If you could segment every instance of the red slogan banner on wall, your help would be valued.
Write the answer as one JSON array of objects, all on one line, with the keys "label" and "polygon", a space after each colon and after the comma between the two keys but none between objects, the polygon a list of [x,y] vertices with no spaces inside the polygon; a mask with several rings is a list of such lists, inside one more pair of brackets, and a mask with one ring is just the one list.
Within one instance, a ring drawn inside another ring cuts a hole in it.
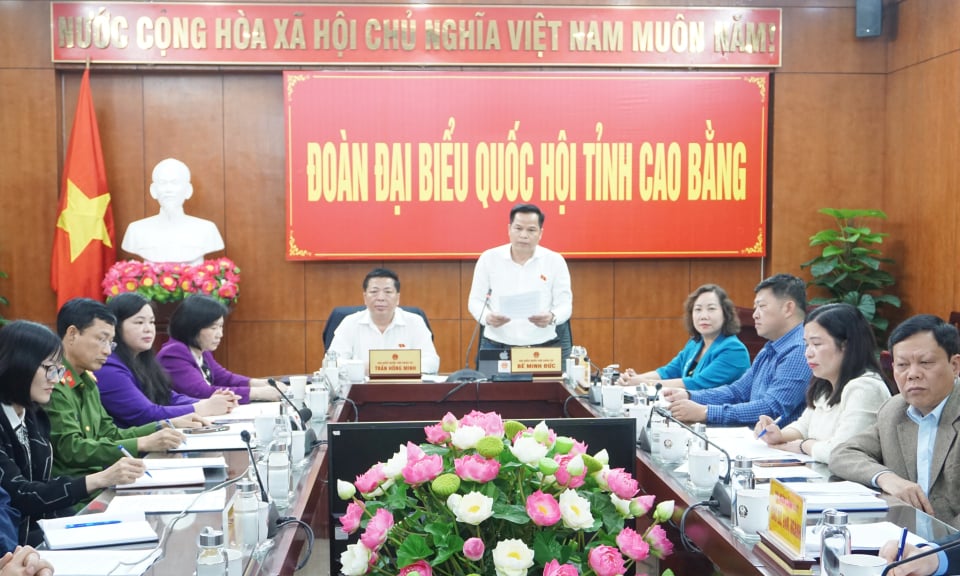
[{"label": "red slogan banner on wall", "polygon": [[320,65],[459,65],[667,67],[776,67],[781,63],[781,11],[775,8],[495,6],[442,6],[422,4],[277,4],[170,2],[52,2],[51,30],[53,62],[84,62],[88,58],[98,63]]},{"label": "red slogan banner on wall", "polygon": [[758,257],[764,254],[768,74],[439,73],[334,73],[290,71],[284,73],[287,155],[287,259],[434,259],[474,257],[488,247],[507,242],[508,209],[518,202],[534,202],[545,210],[544,244],[570,257]]}]

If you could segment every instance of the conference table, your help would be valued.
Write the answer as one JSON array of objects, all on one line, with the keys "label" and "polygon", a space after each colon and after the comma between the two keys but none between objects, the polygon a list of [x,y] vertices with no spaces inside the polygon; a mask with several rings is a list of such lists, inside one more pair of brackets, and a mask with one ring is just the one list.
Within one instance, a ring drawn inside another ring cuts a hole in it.
[{"label": "conference table", "polygon": [[[436,383],[403,381],[391,382],[370,382],[344,386],[340,393],[341,399],[332,404],[328,417],[333,422],[439,421],[447,411],[459,417],[473,410],[496,411],[505,419],[576,418],[603,417],[600,408],[568,388],[559,379],[536,379],[531,382]],[[699,507],[686,520],[686,535],[703,553],[685,553],[674,528],[671,537],[675,544],[675,553],[659,563],[658,571],[670,568],[678,575],[718,572],[727,575],[774,575],[783,573],[754,550],[755,544],[737,537],[728,519]],[[329,511],[329,474],[326,444],[319,444],[296,475],[296,488],[290,506],[280,515],[295,517],[311,525],[321,546],[331,535],[331,519]],[[673,499],[681,511],[703,500],[688,489],[686,475],[655,460],[647,453],[637,450],[634,472],[643,492],[656,495],[658,501]],[[159,575],[191,574],[194,568],[197,535],[201,527],[208,525],[220,528],[220,513],[199,513],[182,529],[174,530],[166,547],[167,554],[146,573]],[[306,542],[302,532],[287,529],[280,532],[269,552],[247,560],[244,574],[292,574],[305,548]],[[923,538],[937,539],[954,532],[953,528],[890,497],[890,508],[880,518],[908,528]],[[229,478],[246,471],[248,463],[246,451],[226,452]],[[324,422],[313,422],[320,439],[326,438]],[[106,491],[97,501],[108,502],[113,491]],[[164,516],[153,519],[161,528]],[[864,521],[878,521],[874,513]],[[850,521],[858,522],[855,512]],[[815,514],[808,521],[816,521]]]}]

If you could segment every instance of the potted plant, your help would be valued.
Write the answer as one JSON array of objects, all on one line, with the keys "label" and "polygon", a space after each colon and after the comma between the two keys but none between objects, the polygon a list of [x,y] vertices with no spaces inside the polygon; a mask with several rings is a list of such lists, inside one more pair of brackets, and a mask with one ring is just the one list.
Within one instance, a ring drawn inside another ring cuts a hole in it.
[{"label": "potted plant", "polygon": [[810,300],[810,304],[817,305],[838,302],[851,304],[860,310],[879,336],[887,329],[889,321],[880,315],[880,307],[887,305],[899,308],[902,302],[896,295],[886,293],[885,289],[895,284],[894,276],[880,267],[885,264],[892,264],[893,260],[883,257],[879,248],[887,234],[875,232],[861,222],[866,218],[887,219],[886,214],[881,210],[821,208],[819,212],[833,218],[836,226],[820,231],[810,237],[810,246],[820,248],[820,254],[801,265],[801,269],[809,268],[813,279],[807,284],[821,287],[829,293],[829,297],[817,297]]}]

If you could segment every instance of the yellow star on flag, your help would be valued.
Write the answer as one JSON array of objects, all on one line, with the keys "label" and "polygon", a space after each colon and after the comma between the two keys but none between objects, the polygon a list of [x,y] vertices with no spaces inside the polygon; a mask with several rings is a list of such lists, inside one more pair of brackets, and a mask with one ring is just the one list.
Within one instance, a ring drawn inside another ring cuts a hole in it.
[{"label": "yellow star on flag", "polygon": [[100,240],[108,247],[112,247],[111,241],[104,218],[110,199],[110,194],[103,194],[90,199],[72,180],[68,179],[67,184],[67,205],[58,218],[57,226],[62,229],[69,235],[70,243],[70,258],[71,262],[75,261],[92,240]]}]

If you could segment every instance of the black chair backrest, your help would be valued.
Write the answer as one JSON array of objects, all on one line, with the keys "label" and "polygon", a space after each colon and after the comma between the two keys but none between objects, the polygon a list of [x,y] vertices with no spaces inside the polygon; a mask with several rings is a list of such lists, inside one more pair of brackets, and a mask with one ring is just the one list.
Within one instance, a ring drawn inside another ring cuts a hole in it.
[{"label": "black chair backrest", "polygon": [[[365,306],[362,305],[358,306],[337,306],[331,312],[324,326],[323,332],[324,352],[329,349],[337,328],[345,317],[351,314],[364,310]],[[406,306],[399,306],[405,311],[416,314],[422,317],[433,338],[433,332],[425,312],[420,307]]]}]

